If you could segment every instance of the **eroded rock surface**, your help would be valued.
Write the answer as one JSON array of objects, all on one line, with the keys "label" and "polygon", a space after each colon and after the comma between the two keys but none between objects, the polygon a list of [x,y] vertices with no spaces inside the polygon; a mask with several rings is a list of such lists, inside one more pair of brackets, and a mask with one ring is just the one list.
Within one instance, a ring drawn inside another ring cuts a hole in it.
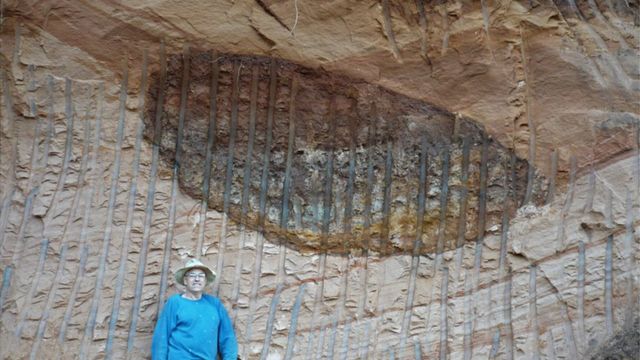
[{"label": "eroded rock surface", "polygon": [[[640,132],[638,92],[638,1],[305,1],[191,1],[109,0],[79,1],[3,0],[0,15],[0,358],[148,358],[152,331],[159,308],[168,295],[182,290],[173,280],[173,273],[187,258],[200,257],[218,271],[218,280],[208,290],[222,298],[234,321],[243,359],[353,358],[566,358],[613,357],[638,315],[640,236]],[[210,127],[211,78],[217,78],[215,127]],[[481,203],[483,163],[486,167],[486,208]],[[271,146],[266,145],[269,109],[273,109]],[[266,187],[262,182],[265,149],[269,155]],[[168,64],[165,80],[160,80],[163,53]],[[251,108],[255,108],[255,134],[251,140]],[[185,59],[190,68],[182,97]],[[469,154],[465,181],[465,152]]]}]

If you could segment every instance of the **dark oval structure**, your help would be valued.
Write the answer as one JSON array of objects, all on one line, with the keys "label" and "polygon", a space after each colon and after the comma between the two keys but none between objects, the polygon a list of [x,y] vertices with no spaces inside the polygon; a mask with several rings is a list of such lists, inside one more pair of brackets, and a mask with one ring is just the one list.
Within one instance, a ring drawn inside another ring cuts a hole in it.
[{"label": "dark oval structure", "polygon": [[205,200],[208,207],[223,212],[237,224],[262,232],[268,240],[285,244],[299,250],[342,254],[374,251],[382,255],[404,252],[424,254],[442,252],[482,238],[486,229],[501,223],[503,216],[511,217],[522,203],[529,181],[533,202],[542,203],[547,185],[541,176],[531,176],[528,163],[491,139],[479,125],[471,120],[366,82],[273,58],[227,54],[185,48],[185,52],[163,57],[161,67],[151,74],[145,109],[146,138],[156,144],[167,163],[177,167],[181,189],[195,198]]}]

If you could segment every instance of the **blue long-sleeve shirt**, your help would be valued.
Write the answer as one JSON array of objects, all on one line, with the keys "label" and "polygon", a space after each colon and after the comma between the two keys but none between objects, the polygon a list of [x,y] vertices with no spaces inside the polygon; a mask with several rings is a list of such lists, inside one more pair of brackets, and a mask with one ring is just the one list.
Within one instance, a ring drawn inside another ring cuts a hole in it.
[{"label": "blue long-sleeve shirt", "polygon": [[219,352],[222,360],[237,360],[238,345],[230,319],[223,305],[219,299],[204,293],[199,300],[192,300],[184,298],[179,294],[175,294],[168,299],[157,322],[153,336],[152,345],[152,360],[189,360],[194,359],[215,360]]}]

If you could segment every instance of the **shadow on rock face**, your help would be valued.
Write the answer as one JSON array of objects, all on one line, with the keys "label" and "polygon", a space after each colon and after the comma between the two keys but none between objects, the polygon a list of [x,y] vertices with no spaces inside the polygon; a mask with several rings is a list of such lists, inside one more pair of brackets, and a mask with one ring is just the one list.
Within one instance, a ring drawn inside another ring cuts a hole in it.
[{"label": "shadow on rock face", "polygon": [[461,246],[467,241],[474,241],[488,228],[501,222],[503,214],[510,218],[523,201],[529,180],[533,191],[532,201],[540,203],[545,196],[543,179],[534,175],[528,180],[528,164],[492,140],[472,121],[371,84],[272,58],[230,55],[201,51],[167,56],[166,67],[152,73],[146,101],[146,138],[157,145],[166,162],[178,167],[180,188],[192,197],[206,200],[209,207],[226,213],[234,222],[263,233],[268,240],[287,244],[301,251],[340,253],[374,251],[384,254],[403,252],[434,253]]}]

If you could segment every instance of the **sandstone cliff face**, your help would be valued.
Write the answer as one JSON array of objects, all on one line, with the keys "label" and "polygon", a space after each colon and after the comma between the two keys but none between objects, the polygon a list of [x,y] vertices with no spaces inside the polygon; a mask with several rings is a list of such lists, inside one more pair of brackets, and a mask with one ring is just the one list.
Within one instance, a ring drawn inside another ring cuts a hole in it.
[{"label": "sandstone cliff face", "polygon": [[217,269],[219,277],[209,290],[221,298],[231,314],[244,358],[580,358],[633,357],[638,345],[640,186],[640,36],[638,2],[608,1],[293,1],[92,1],[3,1],[1,18],[0,221],[0,358],[146,358],[155,318],[167,296],[180,290],[172,273],[189,257],[199,257]]}]

